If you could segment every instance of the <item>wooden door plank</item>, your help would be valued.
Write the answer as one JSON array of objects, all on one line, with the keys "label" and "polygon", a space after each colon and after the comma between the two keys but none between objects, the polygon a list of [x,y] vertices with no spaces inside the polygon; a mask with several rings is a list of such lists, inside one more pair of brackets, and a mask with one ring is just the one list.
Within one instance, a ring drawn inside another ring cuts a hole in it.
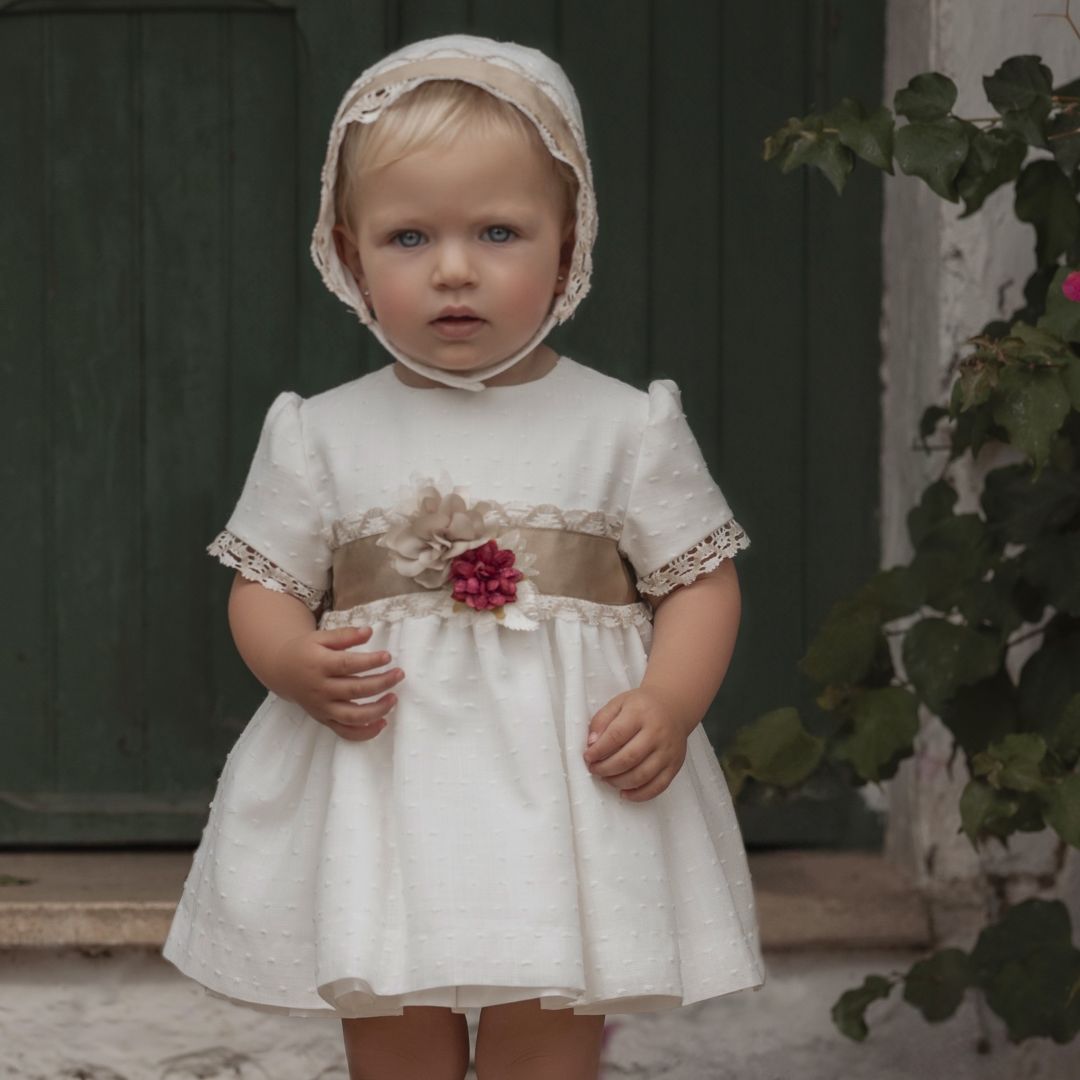
[{"label": "wooden door plank", "polygon": [[649,188],[650,140],[654,134],[649,109],[650,5],[644,0],[628,0],[617,5],[593,3],[563,6],[561,58],[581,102],[597,193],[600,226],[594,257],[593,289],[571,321],[554,337],[560,348],[581,361],[643,387],[650,375],[648,294],[651,285],[649,259]]},{"label": "wooden door plank", "polygon": [[131,91],[135,44],[132,16],[95,14],[61,16],[50,19],[47,86],[50,220],[48,246],[53,292],[50,305],[49,364],[54,374],[50,392],[54,413],[55,484],[52,490],[53,547],[48,556],[55,571],[57,654],[55,696],[59,733],[56,783],[59,790],[123,790],[141,784],[140,767],[123,764],[115,751],[140,746],[145,702],[142,682],[143,604],[141,577],[143,558],[140,499],[143,484],[142,423],[143,372],[140,365],[138,298],[138,223],[134,168],[138,132]]},{"label": "wooden door plank", "polygon": [[53,415],[50,403],[47,303],[49,292],[46,238],[47,204],[47,156],[40,135],[46,110],[45,73],[46,27],[42,20],[21,20],[0,26],[0,143],[9,150],[0,173],[0,206],[19,210],[0,213],[0,278],[4,283],[0,372],[8,408],[0,433],[0,488],[7,536],[5,580],[6,638],[0,661],[5,706],[0,721],[0,789],[29,791],[52,786],[57,733],[51,698],[55,642],[52,632],[53,585],[51,508]]}]

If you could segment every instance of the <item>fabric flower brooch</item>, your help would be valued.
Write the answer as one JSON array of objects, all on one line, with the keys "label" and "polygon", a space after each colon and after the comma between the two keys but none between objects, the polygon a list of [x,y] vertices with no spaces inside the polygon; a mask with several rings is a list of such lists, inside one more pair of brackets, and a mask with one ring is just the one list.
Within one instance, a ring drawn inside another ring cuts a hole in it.
[{"label": "fabric flower brooch", "polygon": [[[479,500],[470,507],[458,487],[445,493],[429,479],[424,479],[408,494],[395,515],[395,523],[375,541],[378,546],[389,549],[394,570],[430,590],[445,590],[453,602],[453,612],[488,611],[512,628],[533,629],[537,623],[514,607],[520,598],[536,591],[526,579],[539,573],[533,566],[536,555],[526,551],[526,541],[517,528],[505,529],[491,519],[505,519],[507,513],[499,503]],[[444,473],[442,487],[449,486]]]}]

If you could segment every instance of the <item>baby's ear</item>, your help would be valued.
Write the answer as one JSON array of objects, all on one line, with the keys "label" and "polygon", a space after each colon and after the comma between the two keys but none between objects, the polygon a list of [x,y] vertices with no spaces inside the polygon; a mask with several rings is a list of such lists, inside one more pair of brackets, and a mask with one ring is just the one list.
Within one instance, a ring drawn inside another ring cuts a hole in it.
[{"label": "baby's ear", "polygon": [[357,244],[346,227],[336,223],[332,230],[335,246],[339,257],[349,269],[360,288],[364,287],[364,277]]}]

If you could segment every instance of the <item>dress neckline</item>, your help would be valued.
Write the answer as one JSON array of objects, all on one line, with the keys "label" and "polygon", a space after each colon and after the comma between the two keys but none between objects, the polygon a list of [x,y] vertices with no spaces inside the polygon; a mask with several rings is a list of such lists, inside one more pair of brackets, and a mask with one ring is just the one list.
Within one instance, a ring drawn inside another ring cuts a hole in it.
[{"label": "dress neckline", "polygon": [[556,361],[552,367],[539,378],[517,383],[486,386],[482,391],[464,391],[460,388],[443,385],[424,387],[411,386],[399,378],[392,363],[385,367],[389,381],[404,390],[422,393],[452,391],[456,393],[465,393],[469,396],[481,397],[494,392],[504,393],[512,391],[520,391],[549,382],[554,379],[561,369],[569,364],[569,359],[561,354],[557,354]]}]

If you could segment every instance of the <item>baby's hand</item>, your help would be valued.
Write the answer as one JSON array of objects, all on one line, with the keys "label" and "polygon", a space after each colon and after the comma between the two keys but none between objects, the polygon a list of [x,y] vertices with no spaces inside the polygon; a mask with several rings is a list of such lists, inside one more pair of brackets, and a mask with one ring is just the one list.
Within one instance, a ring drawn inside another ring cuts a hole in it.
[{"label": "baby's hand", "polygon": [[388,653],[345,651],[370,639],[371,627],[344,627],[336,629],[306,632],[288,640],[281,646],[274,660],[282,696],[298,704],[314,719],[330,728],[343,738],[353,741],[364,741],[375,737],[389,722],[382,718],[396,702],[395,694],[386,694],[371,703],[355,704],[352,699],[368,697],[399,682],[405,676],[398,668],[361,677],[352,677],[358,672],[371,670],[391,661]]},{"label": "baby's hand", "polygon": [[619,694],[600,709],[590,722],[590,732],[599,736],[585,752],[584,758],[592,773],[603,778],[621,790],[621,797],[635,801],[647,801],[664,791],[679,771],[685,759],[688,734],[684,723],[670,700],[650,688],[639,687]]}]

